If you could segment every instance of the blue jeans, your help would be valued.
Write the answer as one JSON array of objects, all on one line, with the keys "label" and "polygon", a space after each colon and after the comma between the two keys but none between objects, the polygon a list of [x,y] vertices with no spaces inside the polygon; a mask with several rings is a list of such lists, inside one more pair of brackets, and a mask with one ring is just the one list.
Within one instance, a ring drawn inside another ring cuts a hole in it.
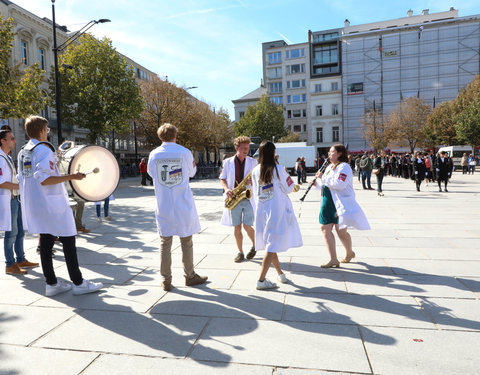
[{"label": "blue jeans", "polygon": [[24,246],[23,239],[24,241],[24,232],[22,218],[21,208],[20,203],[17,197],[11,200],[11,231],[6,231],[4,239],[4,251],[6,263],[7,267],[11,266],[15,263],[14,250],[16,255],[16,262],[21,262],[25,261]]},{"label": "blue jeans", "polygon": [[[366,170],[362,171],[362,181],[363,189],[367,189],[367,188],[371,189],[371,170]],[[365,179],[367,182],[367,187],[365,184]]]},{"label": "blue jeans", "polygon": [[[104,216],[106,217],[108,216],[109,208],[109,197],[104,200]],[[97,217],[100,217],[101,215],[101,204],[97,204],[99,205],[96,205],[96,209]]]}]

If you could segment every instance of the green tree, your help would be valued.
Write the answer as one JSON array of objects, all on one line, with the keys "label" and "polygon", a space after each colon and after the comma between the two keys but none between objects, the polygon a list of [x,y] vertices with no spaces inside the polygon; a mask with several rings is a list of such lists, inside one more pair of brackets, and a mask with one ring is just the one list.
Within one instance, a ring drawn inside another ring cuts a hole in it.
[{"label": "green tree", "polygon": [[[91,142],[95,141],[97,137],[106,135],[113,131],[120,134],[128,130],[131,121],[138,118],[144,107],[139,86],[136,81],[133,67],[128,65],[125,58],[116,52],[108,38],[98,40],[90,35],[86,34],[79,39],[79,44],[72,44],[59,58],[59,66],[71,66],[70,70],[62,68],[60,76],[61,86],[61,105],[64,121],[91,130],[88,137]],[[52,73],[50,84],[52,96],[55,100],[54,77]]]},{"label": "green tree", "polygon": [[471,102],[456,118],[457,122],[457,136],[460,143],[467,144],[475,146],[480,145],[480,97],[475,100]]},{"label": "green tree", "polygon": [[236,135],[258,136],[263,140],[265,139],[272,140],[274,136],[276,140],[288,135],[284,125],[284,119],[283,110],[281,105],[277,105],[271,102],[267,95],[262,95],[259,102],[255,105],[248,107],[245,114],[236,125],[235,128]]},{"label": "green tree", "polygon": [[45,99],[40,88],[43,78],[44,71],[39,68],[39,64],[37,63],[23,69],[23,62],[16,65],[11,66],[11,59],[14,36],[13,27],[13,21],[11,18],[6,20],[0,16],[0,118],[23,118],[29,115],[39,113],[45,106]]},{"label": "green tree", "polygon": [[299,134],[294,132],[289,131],[287,135],[284,136],[278,140],[278,143],[299,142],[300,140]]},{"label": "green tree", "polygon": [[389,144],[393,136],[393,133],[389,121],[385,121],[381,112],[381,111],[372,109],[365,112],[364,117],[362,122],[363,130],[365,138],[371,147],[376,151],[385,149]]},{"label": "green tree", "polygon": [[443,144],[444,145],[453,145],[457,143],[456,125],[455,116],[456,116],[454,102],[452,101],[446,101],[437,106],[428,117],[424,132],[426,140],[426,146],[433,147]]}]

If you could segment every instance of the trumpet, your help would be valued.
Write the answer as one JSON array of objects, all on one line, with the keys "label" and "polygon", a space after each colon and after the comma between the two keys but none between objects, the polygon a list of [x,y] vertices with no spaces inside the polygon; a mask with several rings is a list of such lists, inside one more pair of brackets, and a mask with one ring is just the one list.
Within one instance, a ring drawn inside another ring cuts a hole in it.
[{"label": "trumpet", "polygon": [[[317,177],[315,177],[308,187],[305,193],[300,199],[301,202],[303,202],[305,198],[314,184],[315,184],[316,178]],[[327,158],[324,162],[320,168],[317,172],[319,172],[323,173],[326,169],[330,163],[330,160]]]}]

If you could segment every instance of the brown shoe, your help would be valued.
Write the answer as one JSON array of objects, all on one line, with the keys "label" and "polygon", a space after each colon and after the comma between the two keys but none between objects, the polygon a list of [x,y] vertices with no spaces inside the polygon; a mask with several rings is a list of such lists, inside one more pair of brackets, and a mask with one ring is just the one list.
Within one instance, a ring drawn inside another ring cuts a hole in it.
[{"label": "brown shoe", "polygon": [[27,260],[22,261],[24,262],[17,262],[16,264],[21,268],[31,268],[38,267],[39,265],[39,263],[30,262]]},{"label": "brown shoe", "polygon": [[17,263],[16,263],[11,266],[7,266],[6,269],[6,274],[17,275],[22,275],[27,274],[27,271],[20,268]]},{"label": "brown shoe", "polygon": [[173,285],[172,287],[171,281],[163,281],[162,283],[162,287],[164,291],[168,291],[167,292],[172,290],[173,289]]},{"label": "brown shoe", "polygon": [[186,277],[185,285],[188,286],[192,286],[202,284],[206,282],[208,278],[207,276],[199,276],[199,275],[195,273],[195,275],[191,278],[187,279]]},{"label": "brown shoe", "polygon": [[91,232],[92,231],[84,227],[81,227],[77,229],[78,232],[87,233]]},{"label": "brown shoe", "polygon": [[235,258],[234,257],[234,262],[239,263],[244,261],[245,259],[244,253],[243,252],[239,252]]}]

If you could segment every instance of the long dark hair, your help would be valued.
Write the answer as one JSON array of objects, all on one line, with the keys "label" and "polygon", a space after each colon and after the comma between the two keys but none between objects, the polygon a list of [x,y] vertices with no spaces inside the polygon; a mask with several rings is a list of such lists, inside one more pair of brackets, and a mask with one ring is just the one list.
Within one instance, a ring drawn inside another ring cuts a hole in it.
[{"label": "long dark hair", "polygon": [[346,148],[343,144],[334,144],[333,146],[338,153],[341,153],[341,155],[339,158],[339,163],[344,162],[348,163],[348,152]]},{"label": "long dark hair", "polygon": [[260,173],[260,177],[259,179],[261,183],[267,184],[272,182],[273,170],[275,169],[277,173],[277,177],[279,177],[278,171],[276,167],[275,155],[275,151],[276,147],[271,141],[267,141],[263,140],[259,147],[259,155]]}]

